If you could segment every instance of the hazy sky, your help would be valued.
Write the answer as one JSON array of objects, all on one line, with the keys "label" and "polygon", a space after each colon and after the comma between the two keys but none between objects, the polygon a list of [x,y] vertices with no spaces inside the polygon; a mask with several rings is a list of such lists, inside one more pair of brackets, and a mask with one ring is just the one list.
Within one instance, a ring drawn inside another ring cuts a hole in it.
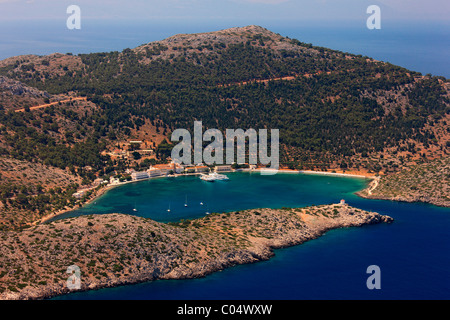
[{"label": "hazy sky", "polygon": [[157,0],[96,0],[0,0],[0,18],[3,22],[7,20],[38,19],[67,19],[66,8],[73,3],[81,7],[83,18],[90,19],[116,19],[120,20],[137,19],[191,19],[199,21],[205,21],[213,19],[236,21],[247,18],[257,18],[262,21],[285,20],[349,20],[362,19],[366,17],[366,8],[372,4],[380,5],[384,19],[413,20],[421,21],[426,20],[449,20],[450,6],[450,0],[303,0]]}]

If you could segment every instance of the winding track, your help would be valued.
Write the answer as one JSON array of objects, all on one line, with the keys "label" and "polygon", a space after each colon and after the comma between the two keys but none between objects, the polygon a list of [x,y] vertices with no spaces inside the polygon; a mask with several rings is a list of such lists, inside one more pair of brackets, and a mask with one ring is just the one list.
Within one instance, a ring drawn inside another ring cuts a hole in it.
[{"label": "winding track", "polygon": [[[34,110],[48,107],[59,103],[63,103],[80,100],[86,101],[88,99],[85,97],[76,97],[68,99],[59,101],[58,101],[46,104],[34,106],[29,108],[30,110]],[[23,108],[15,110],[15,112],[25,112],[25,108]]]}]

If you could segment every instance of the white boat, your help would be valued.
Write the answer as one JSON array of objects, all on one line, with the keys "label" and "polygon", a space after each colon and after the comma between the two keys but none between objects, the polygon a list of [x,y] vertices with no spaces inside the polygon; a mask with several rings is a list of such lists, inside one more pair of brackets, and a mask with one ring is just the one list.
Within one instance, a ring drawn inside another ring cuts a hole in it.
[{"label": "white boat", "polygon": [[199,178],[205,181],[209,181],[212,182],[216,180],[227,180],[229,179],[228,176],[214,172],[215,173],[203,174]]},{"label": "white boat", "polygon": [[187,196],[186,194],[186,198],[184,206],[187,207],[188,207],[187,200]]},{"label": "white boat", "polygon": [[213,179],[215,178],[209,175],[203,174],[200,176],[200,180],[201,179],[204,181],[214,182],[217,179]]}]

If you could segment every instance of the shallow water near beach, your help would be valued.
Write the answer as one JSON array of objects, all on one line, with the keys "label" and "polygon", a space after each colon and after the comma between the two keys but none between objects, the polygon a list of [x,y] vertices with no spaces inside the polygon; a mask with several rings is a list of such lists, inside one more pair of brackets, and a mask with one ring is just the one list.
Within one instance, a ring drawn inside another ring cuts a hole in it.
[{"label": "shallow water near beach", "polygon": [[[391,216],[395,219],[394,223],[333,230],[318,239],[290,248],[275,250],[275,257],[269,260],[248,265],[235,266],[200,279],[182,280],[166,280],[64,295],[54,299],[450,299],[450,233],[450,209],[424,204],[362,199],[353,194],[367,185],[368,179],[307,174],[281,173],[270,176],[244,172],[227,174],[231,179],[227,181],[205,182],[194,176],[155,179],[128,184],[112,189],[85,207],[65,214],[57,218],[62,218],[87,214],[99,214],[115,212],[133,214],[163,222],[202,217],[208,212],[222,212],[264,207],[279,208],[335,203],[343,199],[353,206]],[[381,270],[381,290],[369,290],[365,284],[369,275],[366,271],[369,265],[378,265]]]}]

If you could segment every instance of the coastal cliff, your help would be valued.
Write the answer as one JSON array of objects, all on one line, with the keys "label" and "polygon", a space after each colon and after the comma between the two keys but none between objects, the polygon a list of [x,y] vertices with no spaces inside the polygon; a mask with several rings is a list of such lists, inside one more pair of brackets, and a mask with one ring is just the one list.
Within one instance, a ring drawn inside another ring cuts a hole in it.
[{"label": "coastal cliff", "polygon": [[199,219],[182,221],[175,223],[159,223],[149,219],[120,214],[82,216],[36,226],[21,232],[1,232],[0,261],[0,299],[42,299],[71,292],[66,283],[68,277],[67,268],[72,265],[79,267],[81,272],[81,290],[89,290],[162,279],[184,279],[201,277],[234,265],[252,263],[268,259],[274,255],[273,249],[296,245],[318,237],[330,229],[359,226],[394,221],[389,217],[344,205],[333,204],[301,208],[253,209],[235,212],[209,215]]}]

